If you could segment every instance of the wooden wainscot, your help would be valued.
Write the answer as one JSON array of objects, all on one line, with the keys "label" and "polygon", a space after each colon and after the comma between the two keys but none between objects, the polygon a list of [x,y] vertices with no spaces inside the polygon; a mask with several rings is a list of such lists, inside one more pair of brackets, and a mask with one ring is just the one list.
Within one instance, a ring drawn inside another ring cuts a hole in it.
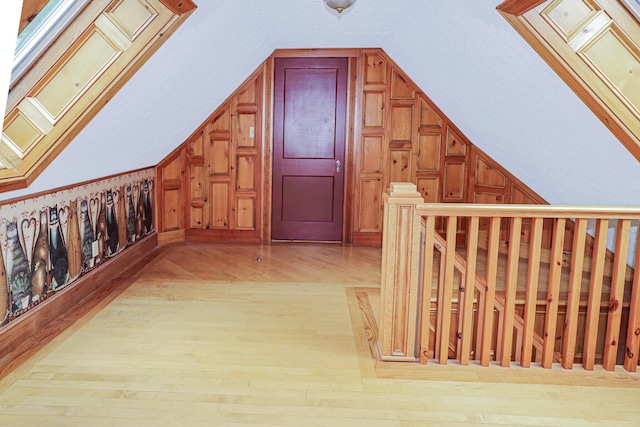
[{"label": "wooden wainscot", "polygon": [[[226,240],[271,241],[272,181],[272,86],[275,58],[284,57],[332,56],[349,58],[349,90],[344,222],[343,242],[378,246],[382,243],[383,221],[383,194],[390,182],[413,182],[426,203],[440,203],[547,204],[542,198],[470,142],[460,130],[381,49],[344,49],[302,50],[277,50],[250,76],[175,150],[158,165],[161,204],[160,233],[184,229],[186,240]],[[466,231],[461,222],[457,227],[459,239],[464,240]],[[523,224],[523,233],[529,233],[530,224]],[[544,234],[546,243],[550,234],[547,226]]]}]

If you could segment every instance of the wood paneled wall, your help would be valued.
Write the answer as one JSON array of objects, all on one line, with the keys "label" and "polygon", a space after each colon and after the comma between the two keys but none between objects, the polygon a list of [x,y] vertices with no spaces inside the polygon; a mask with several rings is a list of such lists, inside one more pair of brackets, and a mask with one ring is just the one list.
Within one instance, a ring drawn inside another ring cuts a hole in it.
[{"label": "wood paneled wall", "polygon": [[158,229],[164,232],[185,229],[183,201],[183,193],[184,185],[183,181],[184,173],[184,146],[182,145],[161,162],[157,167],[157,177],[156,181],[160,187],[157,193],[158,201],[157,205],[161,207],[161,212],[157,215],[158,221]]},{"label": "wood paneled wall", "polygon": [[[540,197],[471,143],[451,121],[402,71],[381,49],[337,50],[285,52],[289,56],[333,55],[350,57],[350,105],[348,114],[353,125],[349,127],[347,153],[353,153],[353,161],[348,163],[347,179],[344,241],[365,244],[380,244],[382,236],[382,195],[390,182],[407,181],[416,183],[421,194],[427,202],[506,203],[547,203]],[[270,125],[269,120],[272,101],[269,82],[273,79],[270,58],[251,76],[177,149],[158,166],[158,182],[161,186],[159,206],[163,209],[158,230],[164,232],[185,228],[187,239],[259,240],[269,239],[268,226],[271,211],[270,188]]]},{"label": "wood paneled wall", "polygon": [[358,175],[356,190],[358,203],[356,207],[354,241],[365,243],[381,242],[382,220],[382,194],[391,182],[414,182],[425,201],[436,203],[517,203],[534,204],[546,202],[470,142],[442,112],[393,62],[385,53],[379,50],[363,50],[361,60],[360,82],[362,115],[359,121],[360,142],[356,148]]},{"label": "wood paneled wall", "polygon": [[[187,227],[187,239],[207,239],[260,240],[261,204],[263,120],[263,66],[257,71],[193,133],[184,144],[158,166],[159,182],[163,184],[160,203],[163,209],[163,220],[159,229],[165,232]],[[184,172],[185,179],[180,178]]]}]

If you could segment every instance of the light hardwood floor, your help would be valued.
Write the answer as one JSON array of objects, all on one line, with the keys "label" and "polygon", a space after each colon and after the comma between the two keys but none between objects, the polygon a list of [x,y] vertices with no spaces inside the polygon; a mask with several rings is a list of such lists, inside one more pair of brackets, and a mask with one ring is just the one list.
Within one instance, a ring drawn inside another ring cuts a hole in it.
[{"label": "light hardwood floor", "polygon": [[369,350],[374,312],[379,304],[380,249],[324,244],[219,245],[180,244],[163,247],[156,258],[113,293],[0,382],[0,426],[393,426],[454,425],[640,426],[640,376],[619,370],[612,374],[599,369],[593,372],[575,371],[446,365],[404,365],[375,362]]}]

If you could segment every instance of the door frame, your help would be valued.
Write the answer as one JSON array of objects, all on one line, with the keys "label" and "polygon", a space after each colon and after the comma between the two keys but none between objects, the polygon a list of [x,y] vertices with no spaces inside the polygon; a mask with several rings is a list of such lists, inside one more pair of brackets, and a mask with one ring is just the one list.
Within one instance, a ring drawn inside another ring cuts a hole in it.
[{"label": "door frame", "polygon": [[271,221],[272,217],[273,134],[274,72],[275,58],[297,57],[302,58],[342,57],[348,58],[348,67],[345,152],[343,210],[342,243],[353,243],[355,180],[355,142],[359,137],[354,130],[357,117],[362,116],[357,106],[359,105],[357,85],[357,78],[361,53],[359,49],[292,49],[290,50],[277,50],[267,59],[264,77],[265,98],[264,107],[263,123],[264,133],[263,166],[262,175],[263,181],[262,202],[262,230],[261,241],[266,242],[272,241]]}]

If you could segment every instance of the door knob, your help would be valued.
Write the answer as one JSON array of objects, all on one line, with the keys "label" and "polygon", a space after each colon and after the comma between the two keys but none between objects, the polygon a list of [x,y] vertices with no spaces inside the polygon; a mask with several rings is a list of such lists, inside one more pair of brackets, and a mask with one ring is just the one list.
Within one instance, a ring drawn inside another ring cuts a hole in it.
[{"label": "door knob", "polygon": [[340,169],[342,165],[340,160],[336,160],[336,173],[339,173],[340,171]]}]

